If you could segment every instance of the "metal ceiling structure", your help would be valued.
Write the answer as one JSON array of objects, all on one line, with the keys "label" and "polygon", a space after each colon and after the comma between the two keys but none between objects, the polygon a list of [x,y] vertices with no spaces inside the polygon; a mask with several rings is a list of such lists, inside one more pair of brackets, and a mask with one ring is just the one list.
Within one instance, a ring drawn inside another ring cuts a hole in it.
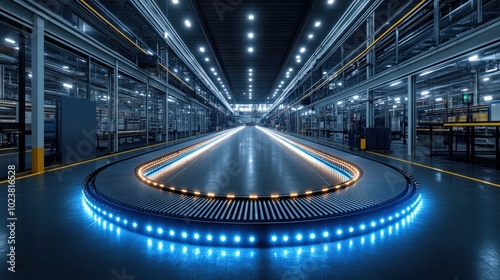
[{"label": "metal ceiling structure", "polygon": [[[305,1],[207,1],[179,1],[177,5],[170,1],[155,1],[189,49],[231,103],[244,104],[253,104],[272,103],[280,92],[287,86],[296,74],[305,64],[347,9],[352,2],[340,1]],[[190,26],[186,26],[186,21],[190,21]]]}]

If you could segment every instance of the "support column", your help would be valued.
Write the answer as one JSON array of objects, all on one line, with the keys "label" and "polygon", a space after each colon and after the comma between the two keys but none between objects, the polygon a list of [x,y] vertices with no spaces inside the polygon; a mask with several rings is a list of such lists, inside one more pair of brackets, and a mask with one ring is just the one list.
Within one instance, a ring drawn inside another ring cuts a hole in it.
[{"label": "support column", "polygon": [[417,122],[416,107],[416,75],[412,75],[408,77],[408,117],[408,155],[416,155],[416,126]]},{"label": "support column", "polygon": [[[168,117],[169,113],[168,102],[168,87],[166,87],[165,90],[165,97],[163,103],[163,111],[164,115],[163,120],[163,133],[162,137],[163,137],[165,143],[168,143]],[[203,114],[202,117],[203,119]]]},{"label": "support column", "polygon": [[476,22],[478,25],[482,23],[483,19],[483,1],[481,0],[475,0],[476,8]]},{"label": "support column", "polygon": [[439,4],[439,0],[434,0],[434,8],[433,6],[434,12],[434,21],[433,28],[434,32],[435,44],[436,46],[440,44],[440,26],[439,21],[440,23]]},{"label": "support column", "polygon": [[0,98],[3,99],[5,98],[5,90],[4,79],[5,67],[4,65],[0,65],[0,94],[1,94]]},{"label": "support column", "polygon": [[150,97],[149,86],[149,74],[148,77],[146,87],[146,102],[145,106],[146,124],[146,130],[145,128],[146,134],[146,146],[149,145],[149,106]]},{"label": "support column", "polygon": [[479,94],[480,94],[479,90],[479,86],[480,80],[479,82],[480,77],[479,72],[479,66],[474,67],[475,70],[473,84],[473,106],[478,106],[479,104],[480,97]]},{"label": "support column", "polygon": [[[31,36],[32,73],[32,144],[32,173],[40,173],[44,172],[44,76],[44,65],[45,61],[44,56],[44,19],[35,14],[33,28]],[[19,117],[24,119],[24,114],[19,116]],[[19,105],[24,107],[25,103]],[[20,147],[20,149],[24,149],[24,147]]]},{"label": "support column", "polygon": [[118,117],[118,105],[119,97],[118,99],[119,89],[118,91],[119,85],[119,76],[118,78],[119,72],[119,65],[118,60],[115,61],[114,74],[114,88],[113,86],[114,94],[113,93],[114,101],[114,106],[113,119],[114,126],[113,130],[114,134],[114,140],[113,138],[114,143],[114,147],[113,151],[118,153],[119,149],[118,144],[119,144],[118,131],[119,122]]},{"label": "support column", "polygon": [[373,91],[368,90],[367,93],[367,101],[368,99],[366,106],[366,127],[369,128],[373,128],[374,126],[374,117],[375,112],[374,108]]}]

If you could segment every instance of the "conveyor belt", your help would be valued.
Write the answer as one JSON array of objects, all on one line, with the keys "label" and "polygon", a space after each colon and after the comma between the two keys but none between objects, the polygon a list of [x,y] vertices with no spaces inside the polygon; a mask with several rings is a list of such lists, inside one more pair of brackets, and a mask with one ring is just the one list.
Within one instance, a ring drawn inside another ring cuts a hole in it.
[{"label": "conveyor belt", "polygon": [[346,217],[363,219],[363,215],[371,215],[377,212],[387,212],[393,207],[405,207],[403,203],[414,201],[418,190],[418,185],[408,174],[387,165],[339,151],[324,147],[314,147],[333,154],[355,164],[363,170],[363,175],[354,186],[339,191],[316,195],[273,199],[269,198],[252,199],[248,198],[238,198],[230,199],[217,197],[213,198],[187,195],[165,191],[148,186],[138,180],[133,171],[136,166],[166,153],[168,149],[145,154],[140,156],[120,161],[100,168],[88,176],[84,183],[84,189],[86,196],[91,202],[105,207],[119,213],[129,213],[143,217],[151,217],[155,219],[167,219],[174,223],[193,223],[190,225],[212,225],[222,224],[226,229],[230,225],[262,225],[273,226],[279,224],[293,224],[304,222],[308,224],[315,221],[322,222],[333,219],[345,220]]}]

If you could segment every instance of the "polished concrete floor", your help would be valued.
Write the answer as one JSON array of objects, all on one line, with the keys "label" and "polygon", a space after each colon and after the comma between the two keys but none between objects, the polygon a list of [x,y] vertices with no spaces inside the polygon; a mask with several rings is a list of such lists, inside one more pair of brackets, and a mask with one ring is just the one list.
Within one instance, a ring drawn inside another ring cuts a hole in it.
[{"label": "polished concrete floor", "polygon": [[500,279],[500,172],[493,168],[476,166],[434,158],[404,156],[404,148],[395,143],[393,153],[381,155],[371,153],[355,152],[396,166],[411,173],[421,184],[423,200],[420,210],[414,216],[378,232],[334,243],[297,247],[261,249],[217,248],[177,244],[145,237],[96,220],[82,205],[81,181],[93,170],[105,164],[141,151],[119,155],[18,180],[16,184],[16,273],[7,272],[8,237],[7,224],[7,184],[0,186],[0,219],[5,222],[0,231],[0,261],[2,265],[0,279],[228,279],[454,279]]}]

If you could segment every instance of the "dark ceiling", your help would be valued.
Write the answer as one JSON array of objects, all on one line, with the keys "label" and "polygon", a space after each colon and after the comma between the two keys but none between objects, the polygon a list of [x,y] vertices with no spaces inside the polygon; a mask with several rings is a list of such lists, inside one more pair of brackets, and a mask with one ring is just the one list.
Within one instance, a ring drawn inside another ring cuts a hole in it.
[{"label": "dark ceiling", "polygon": [[[350,4],[350,1],[335,1],[330,5],[328,0],[305,1],[235,0],[230,1],[222,0],[209,1],[205,0],[179,0],[177,5],[171,0],[156,0],[157,4],[166,15],[171,24],[210,77],[230,103],[245,104],[256,104],[271,103],[279,96],[280,90],[285,88],[299,70],[310,57]],[[185,20],[191,21],[191,27],[186,26]],[[322,22],[319,27],[314,26],[317,21]],[[291,67],[292,71],[287,79],[287,73]],[[250,20],[248,15],[254,15],[254,19]],[[249,33],[253,33],[254,37],[249,39]],[[297,55],[301,56],[300,62],[297,62]],[[300,52],[300,48],[305,48],[304,53]],[[249,52],[248,48],[253,48],[253,52]],[[200,51],[201,46],[205,51]]]}]

